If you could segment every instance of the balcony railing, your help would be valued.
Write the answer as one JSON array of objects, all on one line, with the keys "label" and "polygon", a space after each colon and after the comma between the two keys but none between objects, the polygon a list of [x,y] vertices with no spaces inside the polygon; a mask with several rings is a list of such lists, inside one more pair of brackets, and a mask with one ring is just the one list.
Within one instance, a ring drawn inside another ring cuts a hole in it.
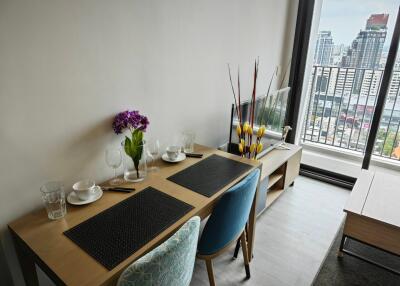
[{"label": "balcony railing", "polygon": [[[383,70],[361,69],[333,67],[313,66],[312,75],[308,85],[306,112],[302,137],[303,141],[313,142],[363,153],[365,149],[370,127],[383,74]],[[374,155],[400,160],[399,134],[400,112],[399,88],[400,84],[400,70],[394,71],[379,128],[374,148]]]}]

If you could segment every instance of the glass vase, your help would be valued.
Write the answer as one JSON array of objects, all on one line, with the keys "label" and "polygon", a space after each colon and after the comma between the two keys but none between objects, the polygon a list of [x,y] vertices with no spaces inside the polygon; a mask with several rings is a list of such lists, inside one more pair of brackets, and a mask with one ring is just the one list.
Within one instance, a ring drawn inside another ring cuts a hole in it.
[{"label": "glass vase", "polygon": [[[141,153],[140,159],[137,166],[135,166],[134,160],[128,155],[124,152],[123,151],[124,157],[124,178],[126,181],[133,182],[139,182],[144,180],[147,175],[147,166],[146,162],[147,160],[146,155],[147,153],[146,144],[144,140],[142,145],[137,146],[138,150],[141,150],[142,155]],[[122,142],[122,146],[124,150],[124,142]]]}]

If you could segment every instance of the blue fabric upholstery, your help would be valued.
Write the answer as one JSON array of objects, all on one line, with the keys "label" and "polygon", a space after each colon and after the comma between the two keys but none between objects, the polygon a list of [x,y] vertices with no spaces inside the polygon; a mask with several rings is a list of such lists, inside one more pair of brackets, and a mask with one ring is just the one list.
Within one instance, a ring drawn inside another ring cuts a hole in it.
[{"label": "blue fabric upholstery", "polygon": [[193,217],[187,222],[172,236],[162,244],[136,261],[126,268],[120,277],[118,282],[118,286],[168,286],[172,285],[181,286],[188,286],[190,283],[194,267],[199,231],[200,221],[200,217]]},{"label": "blue fabric upholstery", "polygon": [[243,230],[248,220],[252,204],[256,190],[260,174],[260,170],[256,169],[240,182],[225,192],[216,205],[203,231],[198,247],[198,253],[201,255],[208,255],[213,254],[226,246],[236,238]]}]

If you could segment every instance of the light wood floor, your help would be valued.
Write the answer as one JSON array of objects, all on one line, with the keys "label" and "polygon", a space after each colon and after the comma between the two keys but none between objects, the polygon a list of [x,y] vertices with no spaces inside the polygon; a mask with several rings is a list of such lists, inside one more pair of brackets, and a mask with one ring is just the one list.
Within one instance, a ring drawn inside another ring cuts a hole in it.
[{"label": "light wood floor", "polygon": [[[230,253],[225,254],[218,258],[213,263],[217,286],[228,285],[267,285],[271,286],[278,285],[289,286],[310,285],[314,278],[340,226],[344,215],[342,210],[350,191],[304,177],[299,177],[296,181],[294,186],[288,190],[268,209],[258,218],[256,232],[255,256],[251,264],[251,280],[244,280],[245,274],[242,257],[240,254],[237,260],[232,260],[233,248]],[[191,286],[209,285],[204,261],[197,260],[192,280]]]}]

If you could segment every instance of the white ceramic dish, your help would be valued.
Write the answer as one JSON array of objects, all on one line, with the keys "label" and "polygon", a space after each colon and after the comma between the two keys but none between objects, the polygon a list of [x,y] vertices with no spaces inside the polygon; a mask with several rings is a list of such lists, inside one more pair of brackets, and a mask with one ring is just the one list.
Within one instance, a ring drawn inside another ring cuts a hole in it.
[{"label": "white ceramic dish", "polygon": [[166,148],[166,154],[168,155],[169,159],[173,161],[174,160],[178,159],[179,155],[181,152],[181,147],[179,146],[170,146]]},{"label": "white ceramic dish", "polygon": [[72,187],[76,195],[83,201],[89,200],[93,195],[94,192],[95,182],[89,179],[84,179],[86,180],[82,180],[75,183]]},{"label": "white ceramic dish", "polygon": [[69,194],[67,198],[67,202],[73,205],[83,205],[92,203],[98,200],[102,197],[103,193],[102,189],[98,186],[94,186],[96,187],[93,187],[93,194],[89,199],[85,200],[81,200],[74,191]]},{"label": "white ceramic dish", "polygon": [[186,155],[184,153],[180,153],[176,159],[175,160],[171,160],[168,156],[167,153],[164,153],[162,156],[162,160],[163,160],[170,163],[177,163],[182,161],[186,159]]}]

